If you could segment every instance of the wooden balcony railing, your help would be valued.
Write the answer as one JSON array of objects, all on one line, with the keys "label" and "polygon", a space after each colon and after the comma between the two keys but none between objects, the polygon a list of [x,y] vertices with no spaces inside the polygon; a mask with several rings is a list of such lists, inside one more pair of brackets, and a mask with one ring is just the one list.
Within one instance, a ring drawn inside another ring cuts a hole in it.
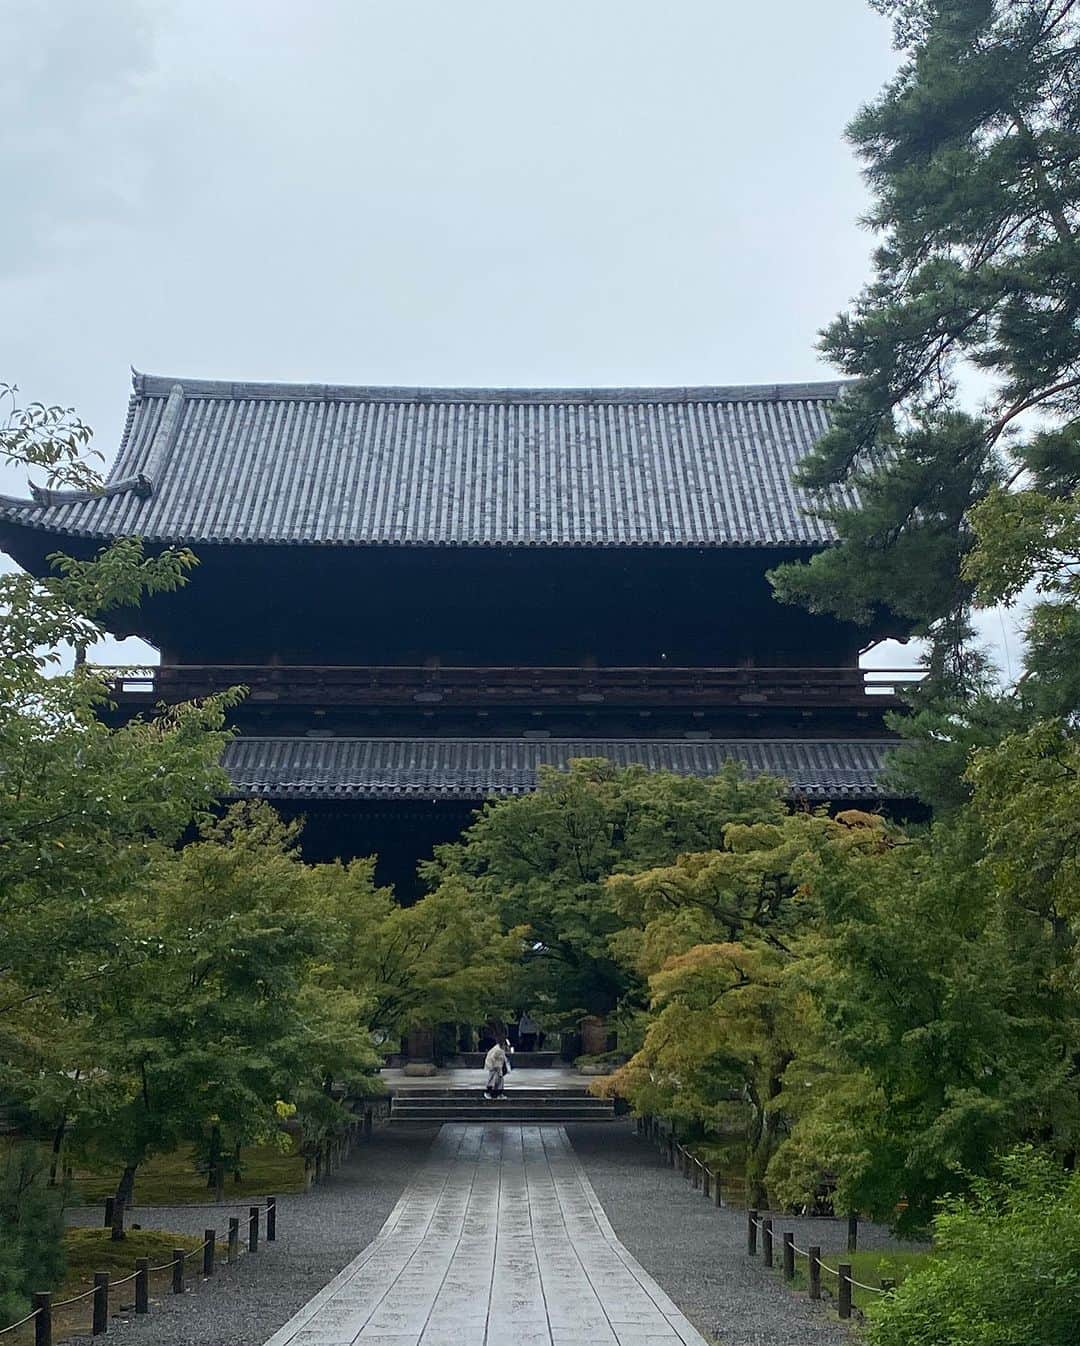
[{"label": "wooden balcony railing", "polygon": [[898,686],[920,679],[919,669],[711,667],[451,667],[266,665],[166,665],[155,668],[102,668],[117,703],[189,700],[239,685],[248,687],[248,702],[301,706],[353,707],[446,705],[460,707],[589,705],[690,707],[776,705],[815,707],[866,707],[894,703]]}]

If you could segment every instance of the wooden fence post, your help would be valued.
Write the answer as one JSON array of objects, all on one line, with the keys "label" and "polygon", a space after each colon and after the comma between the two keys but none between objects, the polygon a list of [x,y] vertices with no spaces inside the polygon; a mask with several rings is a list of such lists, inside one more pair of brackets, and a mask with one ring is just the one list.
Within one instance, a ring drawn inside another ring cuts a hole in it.
[{"label": "wooden fence post", "polygon": [[850,1253],[857,1251],[858,1235],[858,1214],[854,1212],[848,1214],[847,1221],[847,1251]]},{"label": "wooden fence post", "polygon": [[34,1346],[52,1346],[52,1317],[51,1292],[38,1292],[33,1295],[33,1305],[36,1315],[34,1322]]},{"label": "wooden fence post", "polygon": [[814,1300],[820,1300],[821,1292],[820,1246],[811,1246],[808,1250],[808,1267],[809,1297]]},{"label": "wooden fence post", "polygon": [[240,1217],[229,1217],[228,1224],[227,1251],[227,1260],[229,1264],[235,1263],[238,1255]]},{"label": "wooden fence post", "polygon": [[259,1238],[259,1226],[260,1208],[257,1206],[250,1206],[249,1211],[248,1249],[250,1253],[254,1253],[258,1251]]},{"label": "wooden fence post", "polygon": [[711,1171],[707,1166],[703,1166],[702,1178],[703,1186],[703,1195],[709,1199],[711,1192],[711,1185],[712,1175]]},{"label": "wooden fence post", "polygon": [[149,1312],[149,1273],[150,1261],[148,1257],[136,1259],[135,1300],[135,1311],[138,1316]]},{"label": "wooden fence post", "polygon": [[757,1251],[758,1215],[758,1211],[751,1208],[748,1212],[747,1243],[747,1247],[748,1255],[755,1256]]},{"label": "wooden fence post", "polygon": [[880,1288],[884,1294],[888,1294],[895,1290],[897,1282],[895,1278],[882,1278],[880,1281]]},{"label": "wooden fence post", "polygon": [[784,1232],[782,1236],[783,1248],[783,1273],[785,1280],[794,1280],[795,1269],[794,1232]]},{"label": "wooden fence post", "polygon": [[720,1173],[718,1169],[714,1174],[714,1187],[713,1194],[714,1204],[719,1208],[723,1207],[723,1185]]},{"label": "wooden fence post", "polygon": [[214,1264],[215,1260],[216,1229],[205,1229],[204,1234],[203,1261],[203,1276],[212,1278],[215,1268]]},{"label": "wooden fence post", "polygon": [[266,1239],[267,1243],[276,1241],[276,1197],[269,1195],[266,1199]]},{"label": "wooden fence post", "polygon": [[177,1295],[184,1293],[184,1269],[185,1251],[181,1249],[174,1249],[172,1256],[172,1294]]},{"label": "wooden fence post", "polygon": [[771,1218],[767,1217],[762,1220],[762,1242],[763,1264],[769,1268],[773,1268],[773,1235]]},{"label": "wooden fence post", "polygon": [[852,1306],[851,1264],[840,1263],[838,1267],[838,1316],[842,1319],[850,1319]]},{"label": "wooden fence post", "polygon": [[109,1307],[109,1288],[110,1278],[108,1272],[95,1272],[94,1277],[94,1291],[92,1299],[92,1335],[97,1336],[107,1332]]}]

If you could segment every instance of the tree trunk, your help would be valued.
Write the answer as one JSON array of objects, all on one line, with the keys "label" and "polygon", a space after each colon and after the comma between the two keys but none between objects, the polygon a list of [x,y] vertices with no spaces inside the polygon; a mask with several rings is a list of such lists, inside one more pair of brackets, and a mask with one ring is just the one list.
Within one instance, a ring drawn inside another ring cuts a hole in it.
[{"label": "tree trunk", "polygon": [[111,1235],[112,1241],[119,1241],[125,1238],[124,1222],[126,1210],[133,1202],[135,1178],[138,1164],[128,1164],[123,1171],[115,1194]]},{"label": "tree trunk", "polygon": [[207,1163],[208,1168],[207,1177],[207,1186],[214,1189],[215,1194],[215,1200],[221,1203],[224,1199],[225,1171],[225,1158],[222,1145],[220,1127],[216,1125],[212,1128]]},{"label": "tree trunk", "polygon": [[57,1184],[57,1174],[60,1163],[66,1129],[67,1118],[65,1114],[60,1121],[54,1132],[52,1146],[48,1184],[49,1188],[55,1188]]},{"label": "tree trunk", "polygon": [[240,1155],[240,1146],[238,1142],[234,1149],[233,1159],[232,1163],[234,1183],[239,1184],[242,1180],[242,1175]]}]

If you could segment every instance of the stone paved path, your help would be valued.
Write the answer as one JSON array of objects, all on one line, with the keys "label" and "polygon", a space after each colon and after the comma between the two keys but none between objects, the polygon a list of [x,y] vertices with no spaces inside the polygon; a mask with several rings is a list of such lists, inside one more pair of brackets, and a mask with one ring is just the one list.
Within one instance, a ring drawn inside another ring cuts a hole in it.
[{"label": "stone paved path", "polygon": [[395,1207],[378,1237],[271,1339],[265,1346],[517,1346],[707,1346],[704,1340],[616,1238],[561,1126],[445,1125],[435,1141],[426,1164]]}]

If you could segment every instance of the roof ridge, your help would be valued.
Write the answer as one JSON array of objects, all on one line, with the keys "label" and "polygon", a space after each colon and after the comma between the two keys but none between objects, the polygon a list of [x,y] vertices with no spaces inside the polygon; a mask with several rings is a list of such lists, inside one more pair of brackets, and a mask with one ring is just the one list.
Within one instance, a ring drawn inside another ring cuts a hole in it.
[{"label": "roof ridge", "polygon": [[855,735],[811,738],[805,736],[761,737],[719,737],[704,739],[636,737],[613,734],[605,737],[593,736],[566,736],[536,739],[520,736],[492,736],[469,735],[449,736],[418,735],[321,735],[310,737],[303,734],[280,734],[274,735],[242,734],[232,739],[229,746],[241,744],[283,742],[299,744],[358,743],[488,744],[557,745],[564,743],[606,744],[611,743],[645,743],[686,746],[737,744],[860,745],[899,745],[902,741],[899,736],[884,734],[876,736]]},{"label": "roof ridge", "polygon": [[503,388],[353,385],[187,379],[143,373],[133,370],[133,387],[137,397],[166,397],[179,385],[185,397],[248,400],[406,402],[521,404],[582,403],[615,404],[651,402],[758,402],[835,400],[850,381],[840,380],[764,384],[681,386],[538,388],[508,387]]}]

